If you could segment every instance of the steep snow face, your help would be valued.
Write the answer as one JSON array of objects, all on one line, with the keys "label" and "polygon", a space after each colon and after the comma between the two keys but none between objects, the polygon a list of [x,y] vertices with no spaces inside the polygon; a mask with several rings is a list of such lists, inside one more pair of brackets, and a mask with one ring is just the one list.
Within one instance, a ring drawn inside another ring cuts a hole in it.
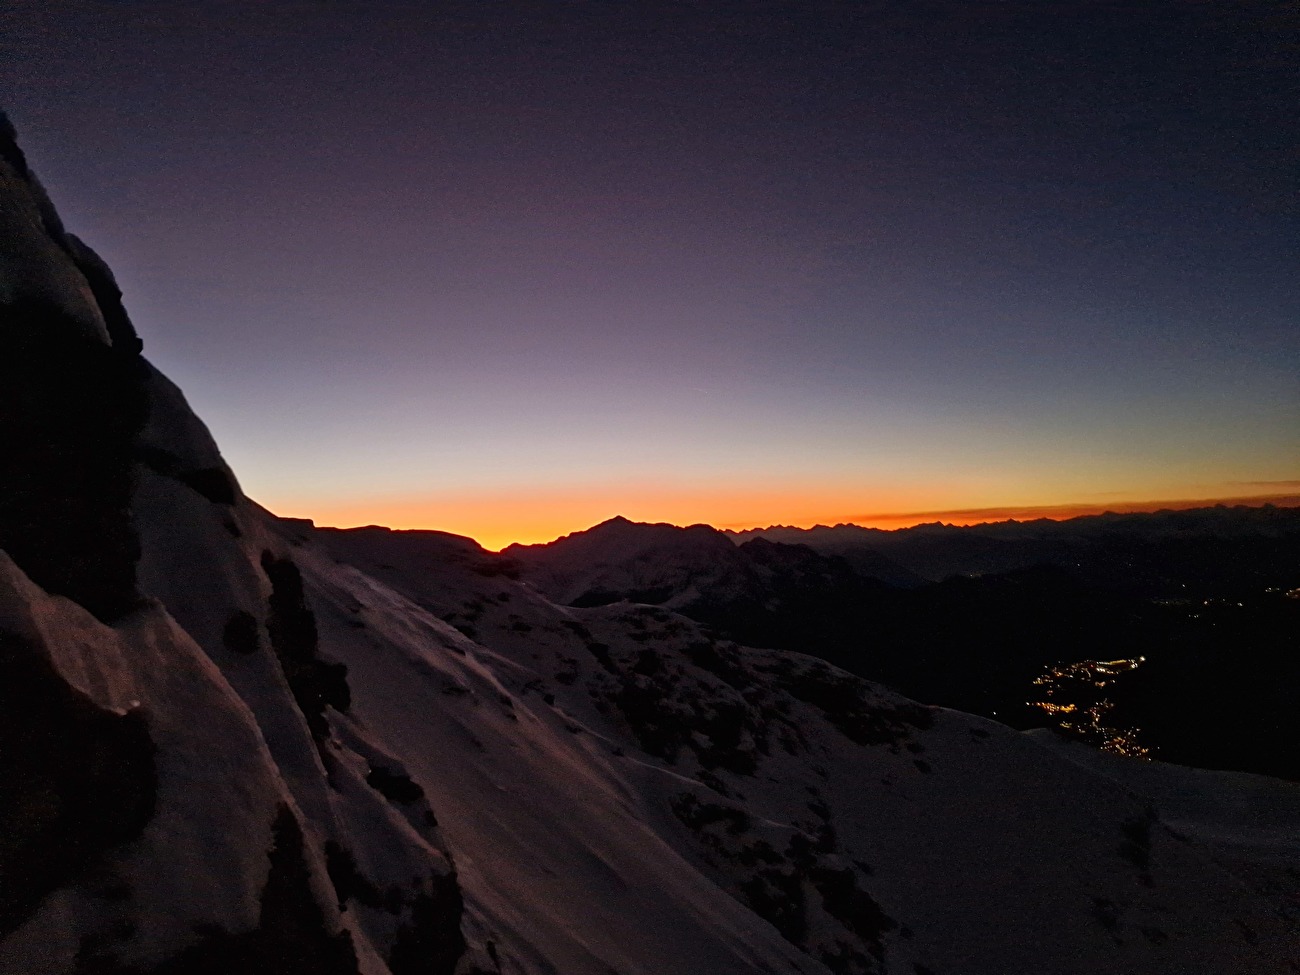
[{"label": "steep snow face", "polygon": [[176,388],[145,361],[110,272],[86,246],[64,231],[3,122],[0,130],[0,629],[0,973],[174,973],[252,971],[350,973],[452,972],[467,951],[460,929],[462,899],[429,806],[360,729],[334,730],[348,707],[345,669],[319,658],[316,624],[291,552],[242,493],[207,432]]},{"label": "steep snow face", "polygon": [[145,398],[141,385],[140,345],[122,307],[113,277],[91,251],[65,232],[39,183],[29,171],[7,120],[0,114],[0,458],[0,547],[42,587],[72,597],[103,620],[129,613],[138,598],[134,577],[135,543],[129,523],[134,438],[144,421]]},{"label": "steep snow face", "polygon": [[[57,721],[33,734],[31,715],[25,729],[9,727],[6,745],[23,748],[23,781],[11,782],[8,841],[16,857],[40,855],[55,860],[54,877],[45,876],[49,863],[29,864],[24,872],[42,888],[56,887],[0,946],[0,969],[25,973],[62,972],[111,960],[158,961],[161,948],[193,938],[195,926],[233,931],[255,927],[278,805],[290,802],[251,714],[208,658],[159,606],[139,610],[113,629],[102,624],[69,600],[44,594],[0,554],[0,617],[4,624],[6,677],[23,683],[25,694],[60,701]],[[62,754],[65,735],[75,741],[74,754]],[[54,807],[47,812],[33,804],[39,796]],[[31,712],[30,699],[8,702]]]},{"label": "steep snow face", "polygon": [[7,117],[0,113],[0,240],[0,306],[28,304],[51,308],[64,323],[71,334],[109,345],[108,327],[89,281],[77,264],[78,242],[66,234],[43,188],[28,168]]}]

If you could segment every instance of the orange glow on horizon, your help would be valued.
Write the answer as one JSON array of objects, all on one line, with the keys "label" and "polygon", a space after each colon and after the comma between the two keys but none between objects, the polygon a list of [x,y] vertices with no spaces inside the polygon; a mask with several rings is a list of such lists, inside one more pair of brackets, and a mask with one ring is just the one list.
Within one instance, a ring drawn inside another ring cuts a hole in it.
[{"label": "orange glow on horizon", "polygon": [[1007,520],[1064,519],[1093,514],[1185,509],[1223,504],[1300,506],[1300,495],[1286,494],[1085,503],[1031,504],[973,507],[944,506],[942,498],[913,491],[891,497],[873,491],[870,509],[837,491],[773,490],[594,489],[568,490],[549,488],[526,492],[501,491],[368,500],[267,502],[272,511],[285,516],[311,518],[317,525],[341,527],[380,525],[396,529],[436,530],[471,537],[489,550],[499,550],[513,543],[535,544],[583,530],[618,515],[640,522],[663,522],[683,526],[702,523],[733,530],[782,525],[801,528],[848,523],[883,529],[898,529],[935,521],[960,526]]},{"label": "orange glow on horizon", "polygon": [[940,522],[956,526],[968,526],[1009,520],[1024,521],[1043,519],[1058,521],[1079,517],[1109,513],[1136,513],[1166,510],[1184,510],[1222,505],[1229,506],[1241,505],[1258,507],[1268,504],[1284,507],[1300,506],[1300,495],[1269,495],[1242,497],[1118,502],[1106,503],[1012,506],[889,514],[865,515],[847,519],[848,523],[869,527],[900,529],[920,524]]}]

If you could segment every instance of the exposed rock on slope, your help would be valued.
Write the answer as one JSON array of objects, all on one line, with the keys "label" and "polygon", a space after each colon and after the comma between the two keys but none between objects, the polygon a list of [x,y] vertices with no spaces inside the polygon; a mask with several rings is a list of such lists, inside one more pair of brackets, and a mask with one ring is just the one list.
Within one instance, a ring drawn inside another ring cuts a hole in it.
[{"label": "exposed rock on slope", "polygon": [[[0,209],[7,233],[0,241],[0,457],[0,667],[5,707],[1,723],[0,972],[384,971],[454,969],[464,950],[455,875],[430,814],[422,819],[372,786],[369,736],[357,731],[346,746],[329,730],[326,708],[346,709],[344,667],[318,659],[314,615],[305,603],[288,547],[243,496],[209,436],[177,389],[145,362],[110,273],[92,252],[63,229],[4,124],[0,137]],[[373,908],[347,907],[334,876],[351,868],[349,891],[382,890]]]},{"label": "exposed rock on slope", "polygon": [[[0,137],[0,204],[17,231],[0,241],[0,343],[7,382],[0,426],[0,729],[0,973],[363,973],[373,975],[750,973],[1278,972],[1294,961],[1296,918],[1283,871],[1253,872],[1254,852],[1228,859],[1181,820],[1176,834],[1142,796],[1140,776],[1121,787],[1112,777],[988,721],[919,706],[808,657],[717,642],[670,609],[624,603],[584,608],[557,606],[469,540],[436,533],[326,532],[275,518],[247,500],[180,392],[143,361],[100,264],[64,234],[10,139]],[[1249,783],[1274,812],[1300,808],[1293,786]],[[1230,776],[1214,786],[1229,797],[1241,784]],[[1269,854],[1294,865],[1294,845]]]}]

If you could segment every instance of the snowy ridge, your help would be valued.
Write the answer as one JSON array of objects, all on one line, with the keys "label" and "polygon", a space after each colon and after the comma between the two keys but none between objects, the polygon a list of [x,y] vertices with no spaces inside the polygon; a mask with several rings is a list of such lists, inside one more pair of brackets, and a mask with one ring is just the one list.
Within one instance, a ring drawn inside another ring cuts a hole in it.
[{"label": "snowy ridge", "polygon": [[[811,657],[720,642],[673,609],[621,601],[581,608],[561,605],[472,541],[437,532],[330,531],[275,517],[248,500],[180,392],[142,359],[106,269],[64,234],[12,142],[0,131],[0,200],[25,233],[8,237],[0,275],[5,409],[0,417],[0,804],[0,973],[11,975],[181,975],[226,972],[392,975],[702,975],[740,973],[1007,975],[1018,973],[1274,973],[1297,968],[1296,842],[1279,829],[1238,844],[1223,831],[1225,809],[1268,809],[1269,823],[1300,815],[1300,789],[1252,776],[1193,777],[1203,803],[1177,801],[1194,774],[1160,766],[1100,767],[983,719],[917,704]],[[601,541],[612,565],[629,542],[618,524]]]}]

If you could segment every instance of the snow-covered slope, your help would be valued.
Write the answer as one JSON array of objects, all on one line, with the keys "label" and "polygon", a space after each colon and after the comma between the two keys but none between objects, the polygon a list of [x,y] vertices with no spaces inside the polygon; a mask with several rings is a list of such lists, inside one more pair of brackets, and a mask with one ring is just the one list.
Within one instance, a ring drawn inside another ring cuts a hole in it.
[{"label": "snow-covered slope", "polygon": [[[1062,758],[1033,738],[960,713],[922,708],[810,658],[713,642],[687,619],[657,607],[623,603],[584,609],[558,607],[504,574],[510,567],[455,536],[367,529],[316,533],[331,552],[433,615],[473,635],[469,658],[490,662],[510,700],[506,749],[519,761],[519,731],[563,722],[590,770],[634,806],[639,832],[648,826],[719,889],[739,900],[832,971],[1036,972],[1265,970],[1291,956],[1295,917],[1282,886],[1250,888],[1243,861],[1225,865],[1217,850],[1167,828],[1143,791],[1142,774],[1162,767],[1134,764],[1127,784]],[[536,809],[545,808],[551,842],[534,848],[544,877],[596,867],[580,888],[600,891],[594,901],[584,894],[559,914],[565,923],[636,895],[622,889],[636,876],[623,859],[612,876],[571,847],[602,842],[600,831],[580,812],[531,796],[510,810],[509,836],[530,829]],[[752,971],[697,962],[702,948],[689,946],[679,961],[618,956],[617,971]],[[634,899],[598,928],[617,945],[653,923]],[[1222,776],[1219,784],[1250,820],[1259,778]],[[477,806],[468,806],[464,825],[448,812],[442,818],[450,846],[459,849],[461,826],[477,835]],[[566,761],[526,777],[549,792],[566,790]],[[1300,812],[1300,788],[1264,779],[1271,784],[1270,803]],[[435,807],[463,802],[429,781]],[[506,888],[520,884],[515,865],[491,859],[492,869],[511,872]],[[450,707],[474,709],[472,697],[452,690]],[[461,874],[470,904],[479,878]],[[561,971],[592,971],[573,958]],[[310,572],[344,571],[312,561]]]},{"label": "snow-covered slope", "polygon": [[[672,610],[624,602],[576,610],[553,602],[471,541],[439,533],[331,532],[276,518],[247,500],[181,393],[144,361],[104,266],[61,230],[12,142],[0,135],[0,204],[25,230],[4,239],[0,467],[0,903],[0,973],[286,973],[608,975],[871,972],[935,973],[1282,972],[1296,962],[1296,843],[1240,845],[1231,856],[1211,834],[1225,807],[1185,803],[1167,823],[1168,782],[1127,769],[1125,778],[980,718],[923,707],[799,654],[749,649],[714,640]],[[1295,786],[1224,775],[1203,787],[1249,819],[1296,808]]]}]

